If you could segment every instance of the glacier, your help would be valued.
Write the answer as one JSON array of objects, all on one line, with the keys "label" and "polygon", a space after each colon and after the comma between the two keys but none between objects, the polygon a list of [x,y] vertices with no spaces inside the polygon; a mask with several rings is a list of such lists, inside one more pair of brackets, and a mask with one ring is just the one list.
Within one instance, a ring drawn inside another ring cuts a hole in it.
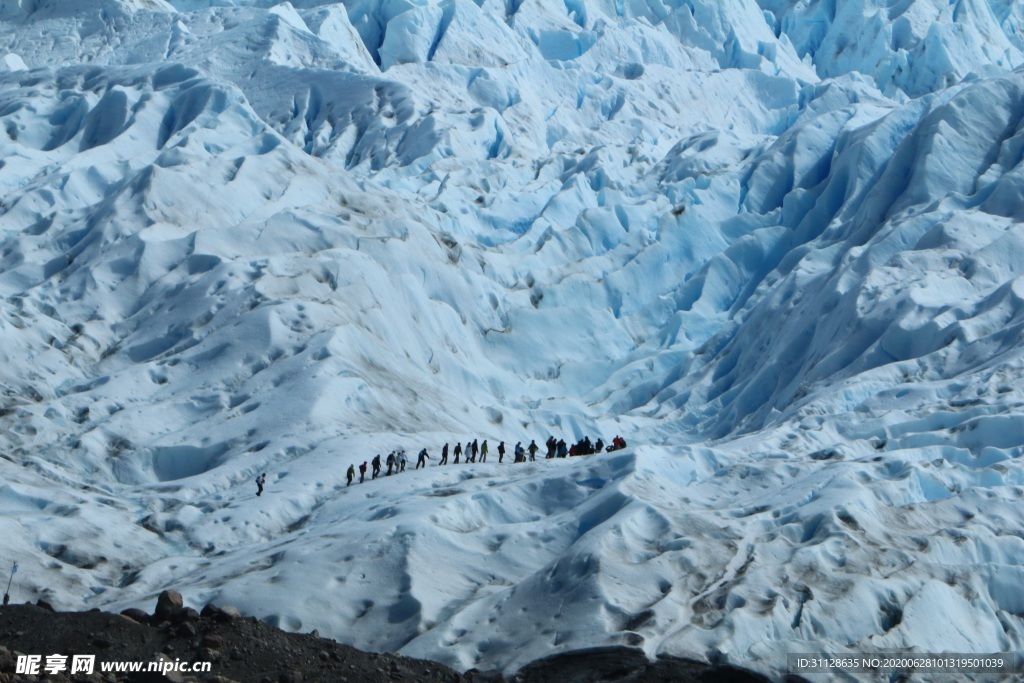
[{"label": "glacier", "polygon": [[[293,0],[0,0],[0,469],[0,549],[20,566],[11,595],[69,609],[147,607],[164,587],[180,589],[189,604],[226,603],[288,630],[318,632],[359,647],[508,672],[545,655],[605,644],[735,664],[782,677],[789,652],[1024,652],[1024,467],[1024,8],[1011,0],[564,0]],[[629,449],[585,458],[497,464],[493,448],[548,437],[626,436]],[[345,468],[398,448],[426,448],[434,458],[429,468],[346,488]],[[491,462],[435,467],[442,443],[488,438]],[[253,478],[267,471],[267,492],[257,500]]]}]

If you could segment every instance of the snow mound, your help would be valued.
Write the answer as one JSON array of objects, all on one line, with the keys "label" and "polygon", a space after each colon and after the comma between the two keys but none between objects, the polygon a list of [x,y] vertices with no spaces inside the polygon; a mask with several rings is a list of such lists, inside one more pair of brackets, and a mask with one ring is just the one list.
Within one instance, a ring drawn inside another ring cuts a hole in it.
[{"label": "snow mound", "polygon": [[7,71],[20,71],[27,70],[27,66],[20,56],[12,53],[9,53],[0,58],[0,70]]}]

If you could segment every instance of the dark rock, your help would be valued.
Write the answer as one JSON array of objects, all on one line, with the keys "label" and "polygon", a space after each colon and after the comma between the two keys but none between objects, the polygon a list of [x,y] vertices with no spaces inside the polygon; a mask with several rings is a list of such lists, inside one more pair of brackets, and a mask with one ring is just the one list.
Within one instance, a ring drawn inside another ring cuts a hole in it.
[{"label": "dark rock", "polygon": [[197,651],[196,656],[199,661],[210,662],[217,662],[221,657],[218,651],[206,647],[202,647]]},{"label": "dark rock", "polygon": [[201,643],[202,647],[219,650],[223,647],[223,637],[217,633],[209,633],[202,637]]},{"label": "dark rock", "polygon": [[6,647],[0,646],[0,671],[6,671],[13,670],[15,666],[15,659],[11,653]]},{"label": "dark rock", "polygon": [[38,599],[36,603],[37,606],[41,608],[51,612],[55,612],[54,607],[47,601],[42,599]]},{"label": "dark rock", "polygon": [[185,622],[179,625],[175,632],[178,638],[190,639],[196,637],[198,633],[196,626],[192,623]]},{"label": "dark rock", "polygon": [[114,646],[114,642],[105,637],[101,636],[98,636],[92,639],[91,644],[95,647],[101,649],[108,649]]},{"label": "dark rock", "polygon": [[154,615],[156,619],[161,621],[170,619],[176,613],[183,609],[183,599],[180,593],[170,590],[164,590],[158,597],[156,609]]},{"label": "dark rock", "polygon": [[673,657],[661,657],[654,662],[649,662],[643,652],[634,648],[618,647],[604,647],[577,651],[552,656],[534,662],[521,669],[512,679],[524,683],[589,683],[593,681],[604,681],[610,683],[642,682],[653,683],[769,683],[769,679],[759,674],[726,665],[710,665],[703,662]]},{"label": "dark rock", "polygon": [[130,608],[122,611],[120,614],[140,624],[145,624],[149,623],[150,619],[149,615],[143,610],[136,608]]},{"label": "dark rock", "polygon": [[220,608],[216,606],[211,603],[206,605],[200,612],[201,617],[205,619],[216,619],[221,612]]},{"label": "dark rock", "polygon": [[193,621],[198,621],[200,618],[200,614],[192,608],[186,607],[172,614],[171,619],[172,623],[181,623]]},{"label": "dark rock", "polygon": [[233,606],[227,605],[220,608],[217,616],[217,620],[223,623],[227,623],[239,618],[241,617],[239,610]]}]

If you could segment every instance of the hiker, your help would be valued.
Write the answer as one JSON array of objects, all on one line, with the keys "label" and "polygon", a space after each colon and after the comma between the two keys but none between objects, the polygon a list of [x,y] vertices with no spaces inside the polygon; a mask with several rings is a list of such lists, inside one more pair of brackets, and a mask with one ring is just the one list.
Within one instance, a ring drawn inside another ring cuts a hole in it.
[{"label": "hiker", "polygon": [[266,480],[266,473],[262,473],[256,478],[255,482],[258,488],[257,494],[258,498],[262,493],[264,489],[264,485]]},{"label": "hiker", "polygon": [[467,441],[464,452],[465,458],[465,463],[476,462],[473,456],[472,443],[471,441]]},{"label": "hiker", "polygon": [[535,455],[538,450],[538,447],[534,440],[532,439],[528,449],[530,456],[530,461],[535,461]]},{"label": "hiker", "polygon": [[367,466],[367,462],[363,460],[363,463],[359,466],[360,480],[360,484],[364,483]]},{"label": "hiker", "polygon": [[371,462],[372,468],[372,479],[376,479],[379,474],[381,470],[381,461],[380,456],[378,453]]},{"label": "hiker", "polygon": [[568,456],[568,450],[567,445],[564,439],[559,439],[557,443],[557,456],[560,458],[564,458]]},{"label": "hiker", "polygon": [[480,462],[482,463],[486,462],[486,458],[488,453],[488,446],[486,438],[480,446]]},{"label": "hiker", "polygon": [[404,448],[399,451],[398,462],[399,460],[399,470],[397,471],[403,472],[405,471],[408,459]]},{"label": "hiker", "polygon": [[355,477],[355,469],[354,465],[350,464],[346,474],[347,478],[347,486],[350,486],[353,481]]},{"label": "hiker", "polygon": [[446,465],[448,461],[449,448],[449,444],[445,443],[442,450],[442,455],[440,460],[438,464],[441,465]]},{"label": "hiker", "polygon": [[396,453],[392,452],[387,456],[386,463],[388,467],[386,474],[386,476],[391,476],[394,467],[396,462],[395,454]]},{"label": "hiker", "polygon": [[499,455],[499,463],[502,463],[505,452],[505,448],[504,441],[501,441],[497,447],[497,451]]},{"label": "hiker", "polygon": [[604,443],[600,436],[594,446],[595,452],[600,453],[604,451]]},{"label": "hiker", "polygon": [[473,462],[476,463],[479,452],[479,447],[478,440],[474,439],[472,443],[472,450]]},{"label": "hiker", "polygon": [[454,464],[459,464],[459,459],[462,452],[462,448],[461,443],[457,442],[455,446],[453,451],[454,455]]},{"label": "hiker", "polygon": [[521,462],[525,462],[526,458],[525,455],[525,451],[522,446],[521,442],[517,442],[517,443],[514,449],[514,462],[517,463]]},{"label": "hiker", "polygon": [[550,435],[546,442],[546,459],[554,459],[556,452],[556,446],[557,446],[555,438]]},{"label": "hiker", "polygon": [[430,459],[426,448],[423,448],[419,453],[415,469],[419,469],[421,465],[426,469],[426,459]]}]

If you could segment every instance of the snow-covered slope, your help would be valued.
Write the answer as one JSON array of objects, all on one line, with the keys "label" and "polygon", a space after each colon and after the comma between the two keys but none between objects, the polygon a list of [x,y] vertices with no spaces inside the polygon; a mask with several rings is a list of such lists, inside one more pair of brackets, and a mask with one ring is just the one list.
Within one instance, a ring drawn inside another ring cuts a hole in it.
[{"label": "snow-covered slope", "polygon": [[[784,672],[787,652],[858,650],[1024,650],[1024,530],[1017,510],[1024,495],[1022,390],[1024,169],[1024,13],[1007,0],[815,2],[540,2],[214,2],[6,0],[0,4],[0,421],[0,548],[21,563],[14,597],[43,595],[61,607],[138,605],[173,583],[193,602],[226,601],[283,626],[465,666],[512,668],[549,653],[609,642]],[[469,438],[490,439],[490,463],[440,467],[344,488],[345,468],[401,446],[413,452]],[[493,462],[496,442],[623,433],[634,447],[614,454],[514,465]],[[267,471],[268,492],[256,499],[252,478]]]}]

